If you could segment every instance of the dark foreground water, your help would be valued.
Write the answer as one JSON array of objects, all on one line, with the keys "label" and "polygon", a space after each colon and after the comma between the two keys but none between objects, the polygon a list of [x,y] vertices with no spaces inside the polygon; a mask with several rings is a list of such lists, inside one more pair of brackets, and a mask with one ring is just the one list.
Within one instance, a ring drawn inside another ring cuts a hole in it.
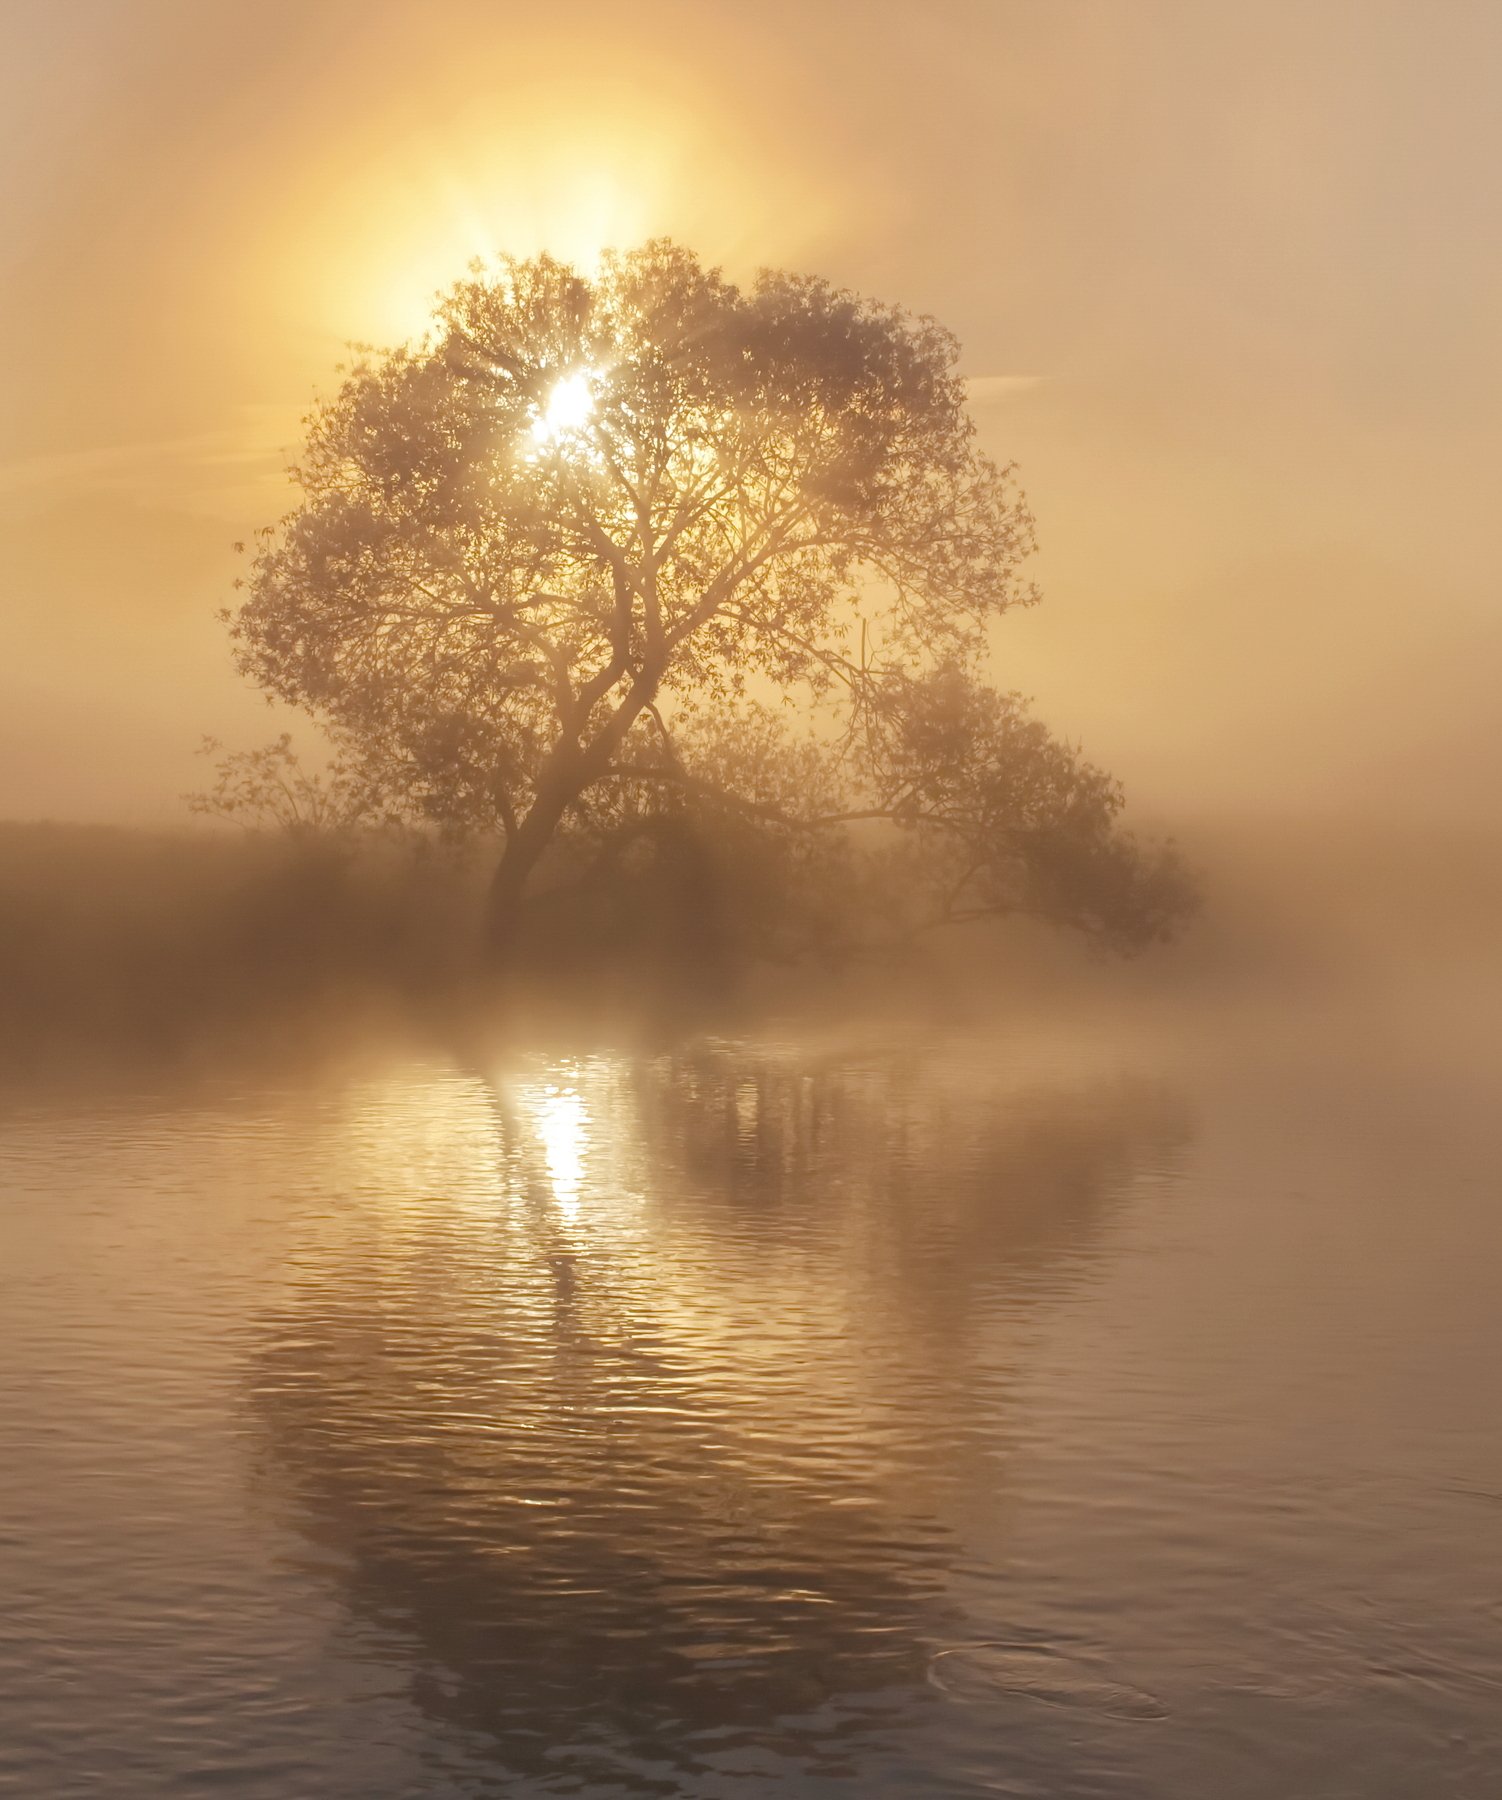
[{"label": "dark foreground water", "polygon": [[194,1091],[10,1096],[0,1113],[0,1791],[42,1800],[220,1794],[279,1800],[491,1795],[1098,1796],[1138,1800],[1494,1800],[1502,1791],[1502,1138],[1494,1061],[1434,1028],[1315,1018],[1171,1033],[1124,1025],[831,1043],[714,1041],[664,1056],[394,1058],[335,1076],[207,1080]]}]

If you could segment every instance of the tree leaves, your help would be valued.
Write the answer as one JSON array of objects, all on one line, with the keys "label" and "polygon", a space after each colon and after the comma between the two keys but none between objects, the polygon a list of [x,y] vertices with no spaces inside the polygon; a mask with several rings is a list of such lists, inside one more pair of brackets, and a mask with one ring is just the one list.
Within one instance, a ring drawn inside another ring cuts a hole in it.
[{"label": "tree leaves", "polygon": [[[976,453],[950,333],[812,277],[766,272],[745,290],[661,239],[607,260],[592,279],[547,256],[474,271],[440,303],[435,334],[422,348],[365,354],[310,420],[299,507],[281,529],[260,539],[231,629],[242,672],[328,727],[384,791],[386,805],[458,831],[501,830],[511,905],[560,832],[608,839],[629,812],[695,806],[795,836],[879,818],[920,844],[936,921],[967,911],[1042,910],[1121,942],[1160,934],[1188,908],[1166,862],[1143,858],[1114,829],[1119,790],[981,678],[989,621],[1037,595],[1020,570],[1033,545],[1031,515],[1011,473]],[[800,722],[775,752],[765,709],[775,699]],[[773,765],[798,779],[769,795]]]}]

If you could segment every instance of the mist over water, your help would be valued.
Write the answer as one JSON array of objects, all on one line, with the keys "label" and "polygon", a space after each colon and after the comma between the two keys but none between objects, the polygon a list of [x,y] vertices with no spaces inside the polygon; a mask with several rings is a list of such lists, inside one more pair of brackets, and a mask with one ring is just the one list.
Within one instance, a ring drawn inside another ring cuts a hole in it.
[{"label": "mist over water", "polygon": [[1276,1006],[1098,1005],[968,1027],[764,1028],[657,1050],[381,1049],[310,1074],[289,1042],[285,1069],[12,1091],[3,1116],[4,1616],[0,1677],[13,1702],[0,1772],[8,1791],[151,1797],[220,1782],[245,1795],[1051,1793],[1141,1797],[1488,1795],[1501,1754],[1494,1411],[1497,1128],[1479,1102],[1499,1066],[1407,1002],[1376,1009],[1285,998]]}]

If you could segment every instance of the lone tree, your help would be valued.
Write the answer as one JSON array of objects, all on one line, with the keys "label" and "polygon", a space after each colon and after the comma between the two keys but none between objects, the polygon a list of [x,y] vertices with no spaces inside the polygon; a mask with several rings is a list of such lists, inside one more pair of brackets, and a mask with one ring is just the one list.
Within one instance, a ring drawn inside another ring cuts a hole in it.
[{"label": "lone tree", "polygon": [[892,921],[904,932],[987,914],[1038,913],[1129,949],[1169,935],[1193,900],[1173,849],[1143,850],[1118,830],[1119,787],[982,678],[991,619],[1037,597],[1018,573],[1033,544],[1031,515],[1011,476],[976,451],[953,337],[936,324],[800,276],[768,272],[743,289],[670,242],[607,258],[592,279],[549,257],[479,267],[440,303],[433,333],[419,345],[363,357],[310,419],[296,511],[258,540],[241,607],[228,614],[240,669],[272,694],[315,715],[388,808],[501,840],[487,916],[495,947],[513,942],[538,865],[564,842],[601,867],[639,839],[755,837],[779,868],[885,866]]}]

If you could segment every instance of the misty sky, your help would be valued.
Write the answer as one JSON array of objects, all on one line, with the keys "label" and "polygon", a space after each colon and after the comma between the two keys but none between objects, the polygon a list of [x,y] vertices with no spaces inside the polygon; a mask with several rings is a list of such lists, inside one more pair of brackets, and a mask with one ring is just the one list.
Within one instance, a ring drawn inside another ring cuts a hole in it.
[{"label": "misty sky", "polygon": [[283,512],[298,418],[351,339],[394,341],[419,328],[428,296],[478,252],[548,248],[578,257],[666,232],[738,274],[785,263],[935,315],[959,332],[987,447],[1019,462],[1040,522],[1045,605],[998,631],[996,675],[1116,773],[1149,814],[1279,810],[1502,814],[1502,622],[1495,492],[1502,465],[1502,7],[1497,1],[983,0],[509,5],[452,0],[165,3],[161,0],[0,0],[0,295],[6,363],[0,419],[0,816],[172,820],[203,731],[246,745],[270,735],[265,708],[235,680],[214,609],[231,598],[232,542]]}]

